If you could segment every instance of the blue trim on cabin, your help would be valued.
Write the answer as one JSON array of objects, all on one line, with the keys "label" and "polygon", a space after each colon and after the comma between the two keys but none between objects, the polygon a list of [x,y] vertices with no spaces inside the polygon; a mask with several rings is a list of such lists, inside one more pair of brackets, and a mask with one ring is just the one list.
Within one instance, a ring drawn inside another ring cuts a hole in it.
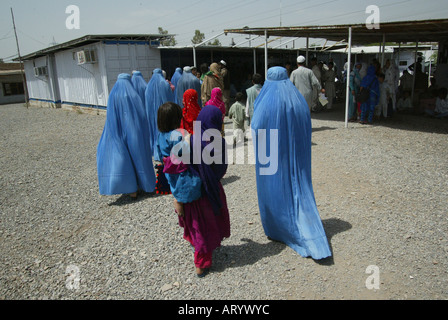
[{"label": "blue trim on cabin", "polygon": [[106,106],[96,105],[87,104],[70,102],[66,101],[62,101],[60,100],[56,101],[44,99],[30,98],[29,100],[45,102],[53,103],[58,104],[65,104],[73,106],[77,106],[91,108],[104,110],[108,110]]}]

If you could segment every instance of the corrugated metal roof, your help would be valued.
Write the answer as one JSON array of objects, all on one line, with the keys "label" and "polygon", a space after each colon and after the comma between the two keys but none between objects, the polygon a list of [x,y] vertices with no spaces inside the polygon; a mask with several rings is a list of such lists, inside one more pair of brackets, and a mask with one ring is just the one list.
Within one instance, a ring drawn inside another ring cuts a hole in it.
[{"label": "corrugated metal roof", "polygon": [[234,29],[228,29],[223,31],[226,33],[235,33],[257,35],[264,35],[266,30],[268,36],[295,37],[321,38],[333,41],[340,41],[344,39],[348,40],[348,28],[352,26],[352,44],[365,44],[382,42],[384,34],[387,42],[437,42],[448,38],[448,19],[439,19],[437,20],[430,20],[391,22],[379,23],[379,29],[368,29],[366,24],[315,26],[270,27]]},{"label": "corrugated metal roof", "polygon": [[[82,46],[101,41],[141,41],[162,40],[174,36],[170,34],[165,35],[155,34],[110,34],[108,35],[88,35],[66,42],[53,46],[22,56],[22,60],[27,60],[47,55],[47,54],[54,53],[59,51]],[[16,61],[20,60],[17,57],[15,60]]]}]

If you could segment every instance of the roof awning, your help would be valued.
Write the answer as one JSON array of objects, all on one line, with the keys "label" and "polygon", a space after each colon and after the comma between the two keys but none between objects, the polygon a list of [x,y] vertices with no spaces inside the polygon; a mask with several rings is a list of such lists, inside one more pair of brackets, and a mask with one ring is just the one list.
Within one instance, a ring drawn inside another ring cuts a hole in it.
[{"label": "roof awning", "polygon": [[352,26],[352,40],[353,44],[359,44],[382,43],[384,34],[387,42],[438,42],[448,38],[448,19],[440,19],[438,20],[406,21],[400,22],[392,22],[380,23],[380,29],[368,29],[365,24],[317,26],[268,27],[233,29],[224,30],[225,33],[233,33],[257,35],[265,36],[265,30],[268,36],[315,38],[320,38],[332,41],[339,41],[343,39],[347,39],[347,29]]}]

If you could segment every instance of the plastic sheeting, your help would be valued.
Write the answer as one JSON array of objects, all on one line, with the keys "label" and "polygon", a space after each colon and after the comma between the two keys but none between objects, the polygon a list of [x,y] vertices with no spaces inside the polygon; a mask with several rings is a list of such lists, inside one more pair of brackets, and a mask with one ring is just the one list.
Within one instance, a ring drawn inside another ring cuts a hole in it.
[{"label": "plastic sheeting", "polygon": [[[261,220],[265,232],[268,237],[282,242],[289,246],[302,256],[317,259],[322,259],[331,256],[329,245],[316,205],[311,176],[311,135],[312,129],[309,108],[304,98],[288,78],[286,69],[281,67],[273,67],[268,70],[267,79],[254,105],[254,114],[251,126],[253,130],[256,162],[256,173],[258,200]],[[259,129],[266,129],[265,136]],[[275,156],[279,165],[275,168]],[[274,139],[277,132],[278,140]],[[266,146],[266,152],[262,149]]]},{"label": "plastic sheeting", "polygon": [[151,157],[149,133],[144,106],[131,82],[131,76],[127,74],[120,74],[115,85],[112,89],[108,100],[106,120],[102,135],[97,147],[97,169],[100,195],[127,194],[142,190],[146,192],[154,192],[156,179]]},{"label": "plastic sheeting", "polygon": [[158,134],[159,132],[157,126],[157,116],[158,108],[163,104],[169,101],[174,102],[174,98],[171,90],[169,84],[163,76],[161,69],[158,68],[153,71],[153,74],[146,88],[145,93],[145,106],[147,119],[148,123],[150,142],[151,153],[154,154],[154,160],[161,161],[158,155],[157,149],[155,148]]},{"label": "plastic sheeting", "polygon": [[189,89],[193,89],[197,92],[198,96],[198,103],[200,107],[202,107],[201,94],[201,85],[200,81],[197,77],[193,75],[190,67],[185,67],[182,75],[178,81],[175,90],[175,102],[183,108],[184,107],[183,102],[183,96],[185,92]]}]

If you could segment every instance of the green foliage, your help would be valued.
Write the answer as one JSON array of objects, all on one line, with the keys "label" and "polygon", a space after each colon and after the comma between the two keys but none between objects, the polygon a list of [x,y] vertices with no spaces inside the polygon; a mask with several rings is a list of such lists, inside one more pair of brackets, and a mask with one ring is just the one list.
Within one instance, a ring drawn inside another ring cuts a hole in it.
[{"label": "green foliage", "polygon": [[191,41],[194,44],[198,44],[204,41],[205,37],[204,33],[201,33],[200,30],[195,30],[195,34]]},{"label": "green foliage", "polygon": [[[161,44],[164,46],[175,46],[177,43],[174,37],[175,36],[171,36],[166,39],[161,41]],[[164,28],[158,27],[158,30],[159,34],[164,35],[168,35],[168,31],[163,29]]]}]

